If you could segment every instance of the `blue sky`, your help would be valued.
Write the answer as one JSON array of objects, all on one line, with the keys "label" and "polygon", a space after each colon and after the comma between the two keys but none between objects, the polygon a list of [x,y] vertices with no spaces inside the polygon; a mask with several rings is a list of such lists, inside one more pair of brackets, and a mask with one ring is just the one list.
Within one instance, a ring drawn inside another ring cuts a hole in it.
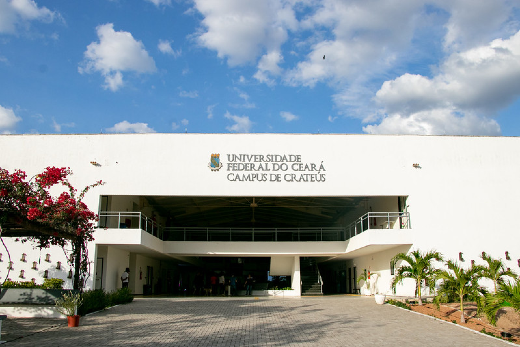
[{"label": "blue sky", "polygon": [[302,0],[94,0],[84,1],[0,0],[0,133],[130,133],[135,132],[188,133],[366,133],[377,134],[520,135],[520,0],[408,0],[324,1]]}]

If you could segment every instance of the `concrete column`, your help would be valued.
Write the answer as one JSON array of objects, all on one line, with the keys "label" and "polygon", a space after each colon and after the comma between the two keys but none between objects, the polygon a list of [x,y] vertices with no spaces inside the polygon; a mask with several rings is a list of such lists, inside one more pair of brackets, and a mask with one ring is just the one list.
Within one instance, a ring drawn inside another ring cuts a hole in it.
[{"label": "concrete column", "polygon": [[300,256],[294,256],[294,260],[292,268],[291,283],[291,288],[297,293],[301,294],[301,285],[300,264]]}]

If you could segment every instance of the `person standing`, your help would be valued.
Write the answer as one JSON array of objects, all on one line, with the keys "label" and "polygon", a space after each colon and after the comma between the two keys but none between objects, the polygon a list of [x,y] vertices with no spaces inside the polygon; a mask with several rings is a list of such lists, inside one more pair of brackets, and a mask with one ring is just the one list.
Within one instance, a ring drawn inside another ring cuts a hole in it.
[{"label": "person standing", "polygon": [[234,274],[232,274],[230,280],[230,294],[231,296],[235,296],[236,294],[236,285],[237,283],[236,278]]},{"label": "person standing", "polygon": [[253,285],[255,281],[251,274],[250,273],[246,279],[245,283],[246,287],[246,295],[252,295]]},{"label": "person standing", "polygon": [[219,277],[219,294],[223,296],[225,296],[225,277],[224,272],[221,272],[220,276]]},{"label": "person standing", "polygon": [[211,286],[212,295],[217,295],[218,291],[218,286],[217,288],[218,283],[218,279],[215,273],[213,273],[210,278],[210,282]]},{"label": "person standing", "polygon": [[129,275],[130,269],[128,268],[126,268],[121,277],[122,284],[122,288],[128,288],[129,282]]}]

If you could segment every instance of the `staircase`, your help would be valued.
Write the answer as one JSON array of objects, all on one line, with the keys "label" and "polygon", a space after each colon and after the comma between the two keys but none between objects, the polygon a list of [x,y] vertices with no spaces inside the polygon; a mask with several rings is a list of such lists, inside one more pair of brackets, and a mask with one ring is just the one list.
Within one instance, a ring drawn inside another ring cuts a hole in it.
[{"label": "staircase", "polygon": [[314,296],[317,295],[323,295],[322,290],[322,285],[320,275],[316,262],[315,258],[303,257],[300,260],[300,273],[302,285],[301,292],[301,296],[310,295]]}]

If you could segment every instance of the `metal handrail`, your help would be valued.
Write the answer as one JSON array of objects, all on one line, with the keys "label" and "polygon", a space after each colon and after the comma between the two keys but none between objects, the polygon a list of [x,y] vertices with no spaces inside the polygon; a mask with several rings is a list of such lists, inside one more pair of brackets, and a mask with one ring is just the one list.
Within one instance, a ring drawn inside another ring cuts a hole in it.
[{"label": "metal handrail", "polygon": [[188,227],[163,227],[154,220],[141,212],[131,212],[101,211],[99,215],[98,227],[106,229],[110,228],[121,229],[141,229],[162,240],[177,241],[243,241],[262,242],[277,241],[345,241],[367,230],[374,229],[411,229],[410,217],[409,212],[367,212],[346,227],[308,228],[210,228]]},{"label": "metal handrail", "polygon": [[318,265],[316,265],[317,269],[318,277],[318,282],[320,285],[320,291],[322,295],[323,293],[323,280],[320,272],[319,269]]},{"label": "metal handrail", "polygon": [[346,227],[347,240],[367,230],[374,229],[411,229],[410,217],[409,212],[368,212],[363,215]]},{"label": "metal handrail", "polygon": [[101,211],[99,215],[98,227],[108,229],[108,228],[127,229],[141,229],[152,235],[162,239],[164,234],[163,231],[163,227],[154,220],[141,212],[129,212],[107,211]]},{"label": "metal handrail", "polygon": [[164,232],[168,235],[167,239],[173,241],[248,241],[255,242],[286,241],[341,241],[345,240],[345,228],[341,227],[315,228],[218,228],[186,227],[165,227]]}]

